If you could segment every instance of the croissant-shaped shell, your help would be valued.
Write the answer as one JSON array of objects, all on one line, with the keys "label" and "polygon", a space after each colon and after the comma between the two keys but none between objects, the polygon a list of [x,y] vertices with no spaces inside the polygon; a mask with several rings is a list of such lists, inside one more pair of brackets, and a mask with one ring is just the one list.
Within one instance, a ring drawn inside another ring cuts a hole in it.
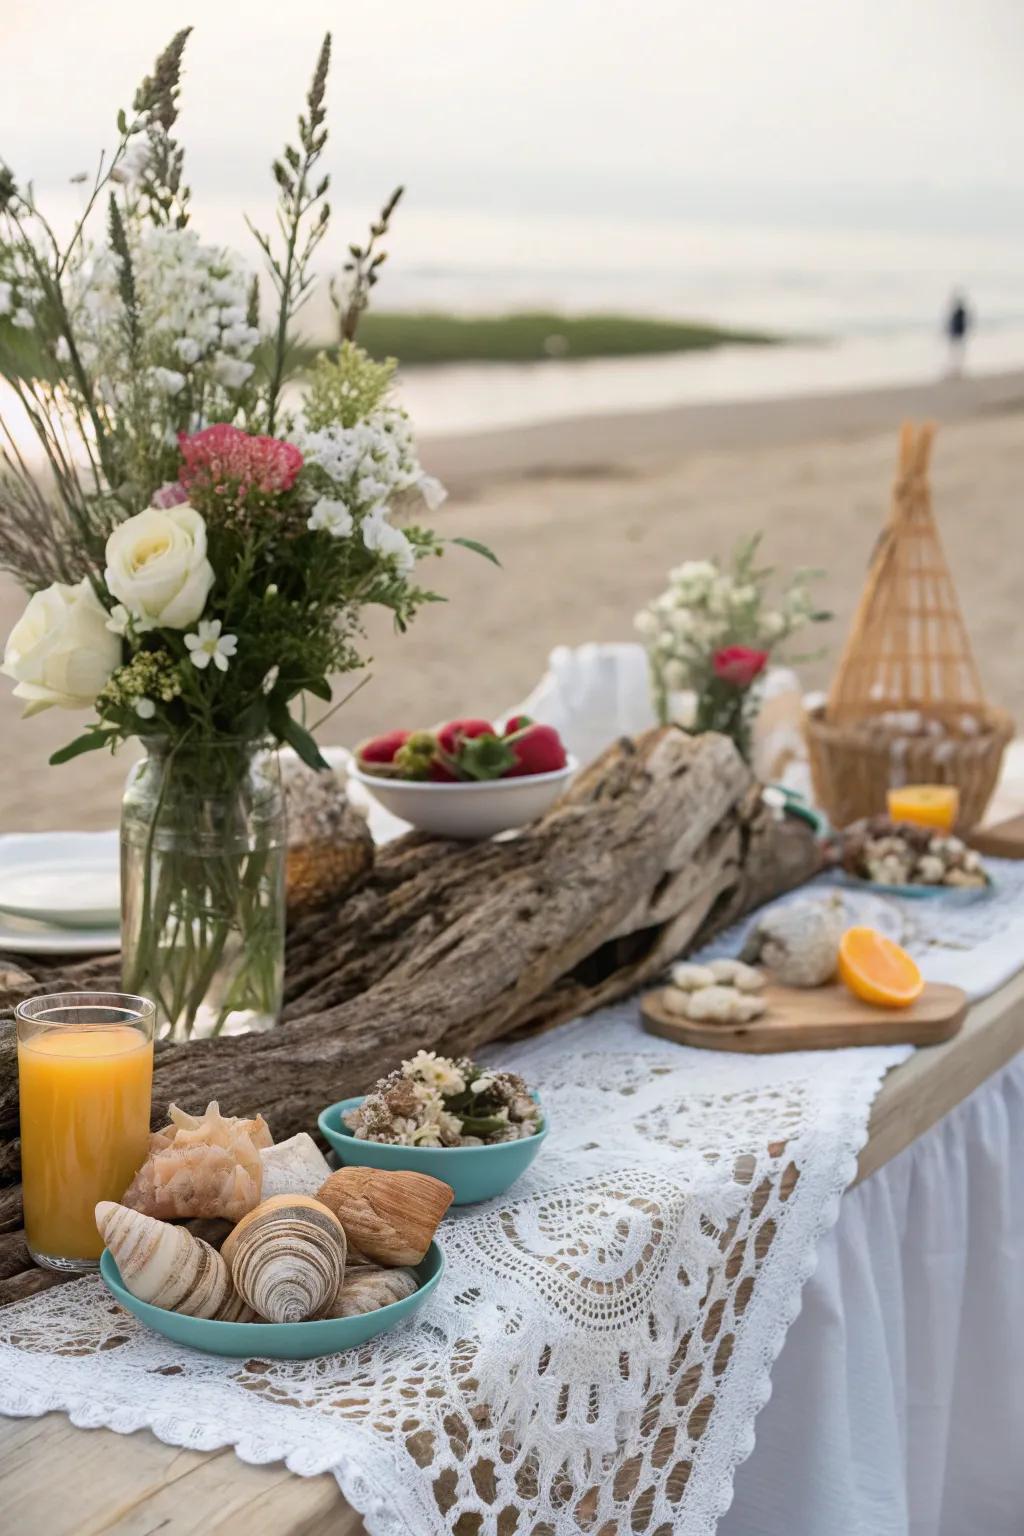
[{"label": "croissant-shaped shell", "polygon": [[420,1285],[414,1270],[405,1267],[391,1268],[374,1265],[363,1265],[350,1268],[331,1314],[335,1317],[351,1317],[371,1312],[412,1295]]},{"label": "croissant-shaped shell", "polygon": [[234,1287],[245,1303],[270,1322],[298,1322],[327,1315],[341,1290],[344,1275],[347,1243],[344,1229],[335,1215],[315,1198],[284,1193],[264,1201],[240,1221],[224,1242],[221,1253],[229,1268]]},{"label": "croissant-shaped shell", "polygon": [[242,1320],[247,1310],[234,1291],[227,1265],[220,1254],[204,1240],[194,1237],[186,1228],[173,1226],[108,1200],[95,1206],[97,1228],[116,1262],[124,1287],[139,1299],[165,1309],[196,1317],[236,1321]]},{"label": "croissant-shaped shell", "polygon": [[451,1187],[439,1180],[419,1172],[352,1166],[335,1171],[320,1188],[317,1198],[334,1212],[345,1229],[351,1250],[368,1261],[387,1266],[415,1265],[423,1260],[437,1227],[454,1197]]}]

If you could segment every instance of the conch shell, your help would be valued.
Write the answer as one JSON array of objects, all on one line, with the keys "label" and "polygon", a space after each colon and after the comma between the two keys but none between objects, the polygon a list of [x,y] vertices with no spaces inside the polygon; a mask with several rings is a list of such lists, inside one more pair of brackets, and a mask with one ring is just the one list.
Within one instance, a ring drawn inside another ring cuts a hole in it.
[{"label": "conch shell", "polygon": [[334,1212],[344,1227],[352,1256],[387,1266],[415,1265],[423,1259],[439,1223],[454,1198],[452,1189],[440,1180],[418,1172],[350,1166],[333,1173],[320,1188],[317,1198]]},{"label": "conch shell", "polygon": [[125,1289],[142,1301],[189,1316],[234,1321],[246,1320],[247,1310],[234,1290],[227,1265],[219,1253],[204,1240],[194,1237],[185,1227],[175,1227],[113,1202],[105,1201],[97,1204],[95,1213],[98,1230],[117,1263]]},{"label": "conch shell", "polygon": [[221,1252],[239,1296],[263,1318],[272,1322],[296,1322],[327,1316],[340,1293],[344,1276],[347,1244],[344,1229],[335,1215],[325,1206],[309,1196],[282,1194],[264,1201],[242,1219],[225,1240]]},{"label": "conch shell", "polygon": [[330,1172],[330,1165],[307,1132],[299,1132],[288,1140],[263,1148],[260,1152],[262,1171],[262,1198],[267,1199],[278,1194],[305,1194],[314,1195]]},{"label": "conch shell", "polygon": [[272,1136],[262,1117],[247,1119],[223,1116],[214,1100],[201,1117],[188,1114],[173,1104],[169,1106],[170,1125],[151,1135],[149,1155],[122,1198],[122,1203],[149,1216],[169,1219],[203,1217],[220,1218],[235,1222],[258,1204],[262,1195],[261,1149],[272,1147]]},{"label": "conch shell", "polygon": [[412,1295],[420,1286],[414,1270],[405,1267],[391,1268],[373,1265],[362,1265],[349,1270],[331,1313],[333,1317],[351,1317],[371,1312]]}]

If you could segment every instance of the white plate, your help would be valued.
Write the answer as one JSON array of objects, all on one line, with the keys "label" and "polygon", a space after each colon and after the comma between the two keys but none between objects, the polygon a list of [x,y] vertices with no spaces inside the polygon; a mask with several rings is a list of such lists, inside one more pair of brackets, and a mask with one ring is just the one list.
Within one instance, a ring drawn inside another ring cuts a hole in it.
[{"label": "white plate", "polygon": [[19,834],[0,837],[0,917],[26,919],[49,927],[88,928],[94,941],[96,931],[118,926],[120,914],[120,891],[117,832],[55,833]]},{"label": "white plate", "polygon": [[33,955],[85,955],[117,952],[121,945],[119,927],[87,928],[60,928],[0,914],[0,954]]}]

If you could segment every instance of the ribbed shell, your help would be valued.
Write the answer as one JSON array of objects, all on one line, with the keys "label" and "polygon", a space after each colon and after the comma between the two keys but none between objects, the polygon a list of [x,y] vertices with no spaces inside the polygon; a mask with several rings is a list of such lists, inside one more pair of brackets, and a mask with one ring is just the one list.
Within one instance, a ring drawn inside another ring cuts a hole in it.
[{"label": "ribbed shell", "polygon": [[331,1174],[318,1191],[318,1198],[337,1216],[345,1230],[351,1251],[377,1264],[389,1266],[413,1265],[423,1260],[438,1225],[452,1201],[454,1192],[448,1185],[432,1176],[409,1170],[384,1170],[358,1166],[347,1166]]},{"label": "ribbed shell", "polygon": [[283,1193],[263,1202],[238,1223],[226,1240],[221,1251],[238,1294],[260,1317],[272,1322],[299,1322],[328,1315],[341,1289],[344,1276],[347,1243],[343,1227],[330,1210],[311,1197]]},{"label": "ribbed shell", "polygon": [[332,1316],[349,1317],[368,1313],[412,1295],[419,1287],[418,1279],[412,1268],[394,1268],[372,1265],[352,1266],[348,1271],[339,1296],[332,1310]]},{"label": "ribbed shell", "polygon": [[196,1317],[241,1320],[245,1310],[233,1288],[228,1268],[221,1255],[204,1240],[194,1237],[186,1228],[173,1226],[113,1202],[99,1202],[95,1211],[98,1230],[117,1263],[125,1288],[139,1299],[169,1310]]}]

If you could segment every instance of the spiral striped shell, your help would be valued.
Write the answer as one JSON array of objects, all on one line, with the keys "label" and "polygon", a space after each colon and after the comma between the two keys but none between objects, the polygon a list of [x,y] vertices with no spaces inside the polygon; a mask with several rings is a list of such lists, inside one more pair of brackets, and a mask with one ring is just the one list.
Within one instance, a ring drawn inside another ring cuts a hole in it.
[{"label": "spiral striped shell", "polygon": [[299,1195],[281,1194],[264,1201],[241,1220],[225,1240],[221,1253],[229,1268],[234,1287],[244,1302],[263,1318],[272,1322],[297,1322],[327,1316],[340,1292],[344,1276],[347,1244],[344,1230],[336,1216],[316,1199]]},{"label": "spiral striped shell", "polygon": [[110,1201],[97,1204],[95,1213],[98,1230],[116,1262],[124,1287],[139,1299],[165,1309],[196,1317],[235,1321],[244,1319],[246,1309],[234,1290],[226,1263],[216,1250],[183,1227],[174,1226]]}]

